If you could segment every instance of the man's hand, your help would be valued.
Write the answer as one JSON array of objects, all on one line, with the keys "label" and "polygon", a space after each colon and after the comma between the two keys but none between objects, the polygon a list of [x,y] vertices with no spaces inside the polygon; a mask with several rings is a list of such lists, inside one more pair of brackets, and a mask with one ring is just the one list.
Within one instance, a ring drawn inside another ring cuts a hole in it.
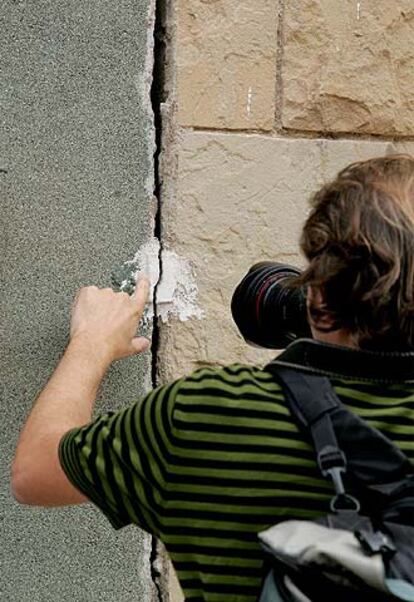
[{"label": "man's hand", "polygon": [[101,354],[108,363],[140,353],[149,348],[150,341],[143,337],[136,337],[136,331],[147,301],[149,292],[149,282],[148,278],[141,278],[138,283],[135,292],[131,297],[126,293],[116,293],[110,289],[99,289],[94,286],[86,287],[80,290],[72,308],[71,333],[71,341],[81,340],[90,345],[93,352]]},{"label": "man's hand", "polygon": [[71,340],[57,368],[38,398],[19,439],[12,471],[12,489],[17,500],[26,504],[51,506],[80,503],[88,500],[69,481],[61,468],[58,456],[59,441],[69,429],[84,425],[91,420],[92,408],[100,384],[111,362],[143,351],[148,348],[149,342],[146,338],[134,337],[148,297],[149,283],[146,278],[140,281],[133,296],[129,297],[126,293],[116,293],[109,289],[100,290],[95,287],[86,287],[79,292],[72,311]]}]

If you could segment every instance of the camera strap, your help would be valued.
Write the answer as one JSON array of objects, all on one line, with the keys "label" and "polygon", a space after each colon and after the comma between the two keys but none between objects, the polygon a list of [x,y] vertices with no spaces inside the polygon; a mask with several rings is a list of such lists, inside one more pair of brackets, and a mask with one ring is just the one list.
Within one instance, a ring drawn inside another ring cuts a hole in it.
[{"label": "camera strap", "polygon": [[408,477],[414,479],[413,467],[403,452],[379,431],[371,426],[344,406],[336,394],[328,378],[279,365],[276,360],[266,367],[266,371],[272,373],[275,379],[282,387],[294,419],[307,439],[312,443],[316,453],[318,465],[323,476],[333,480],[337,496],[345,493],[342,478],[343,472],[349,472],[356,481],[374,491],[380,492],[388,497],[398,490]]}]

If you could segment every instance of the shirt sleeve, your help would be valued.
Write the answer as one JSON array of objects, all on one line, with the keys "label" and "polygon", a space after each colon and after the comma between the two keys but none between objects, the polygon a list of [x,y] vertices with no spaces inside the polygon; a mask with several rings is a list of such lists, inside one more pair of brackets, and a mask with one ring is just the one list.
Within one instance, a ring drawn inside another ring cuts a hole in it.
[{"label": "shirt sleeve", "polygon": [[66,475],[73,485],[91,500],[107,517],[114,528],[119,529],[131,523],[135,524],[152,534],[158,535],[160,526],[159,519],[163,510],[163,493],[168,485],[168,443],[172,426],[172,416],[176,392],[179,388],[181,381],[177,381],[172,384],[155,389],[140,401],[119,411],[107,413],[84,427],[74,429],[65,434],[60,443],[59,450],[60,463]]}]

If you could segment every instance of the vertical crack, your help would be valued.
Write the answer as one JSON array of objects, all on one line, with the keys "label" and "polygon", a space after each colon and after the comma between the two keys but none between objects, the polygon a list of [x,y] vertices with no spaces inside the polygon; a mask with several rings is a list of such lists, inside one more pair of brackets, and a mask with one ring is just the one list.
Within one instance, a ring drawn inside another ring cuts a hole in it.
[{"label": "vertical crack", "polygon": [[162,576],[159,565],[163,563],[159,563],[159,556],[158,543],[156,538],[152,537],[151,545],[150,564],[151,579],[155,587],[155,598],[154,602],[163,602],[164,598],[163,593],[163,589],[161,584]]},{"label": "vertical crack", "polygon": [[166,76],[165,64],[166,60],[166,9],[165,0],[156,0],[155,11],[154,40],[154,52],[153,75],[151,91],[151,100],[154,118],[155,140],[154,167],[154,194],[157,203],[157,207],[154,222],[154,237],[158,239],[160,244],[159,259],[160,277],[154,291],[154,315],[152,341],[152,384],[154,388],[158,385],[158,358],[160,327],[157,309],[157,302],[158,286],[162,276],[162,179],[160,165],[160,159],[162,151],[163,131],[162,107],[168,98],[165,84]]},{"label": "vertical crack", "polygon": [[[155,0],[154,47],[153,72],[151,91],[151,100],[154,119],[155,139],[154,168],[154,195],[156,199],[156,213],[154,219],[154,236],[159,242],[159,280],[154,290],[154,297],[153,301],[154,313],[152,339],[152,366],[151,371],[152,385],[154,389],[158,384],[158,359],[160,335],[160,319],[158,315],[158,287],[162,277],[162,193],[163,195],[161,169],[160,165],[163,141],[163,125],[162,108],[167,99],[166,80],[166,47],[167,43],[166,36],[166,0]],[[163,565],[160,555],[157,538],[153,536],[151,543],[150,566],[151,578],[155,588],[154,595],[156,602],[161,602],[165,601],[163,583],[164,577],[160,569]]]}]

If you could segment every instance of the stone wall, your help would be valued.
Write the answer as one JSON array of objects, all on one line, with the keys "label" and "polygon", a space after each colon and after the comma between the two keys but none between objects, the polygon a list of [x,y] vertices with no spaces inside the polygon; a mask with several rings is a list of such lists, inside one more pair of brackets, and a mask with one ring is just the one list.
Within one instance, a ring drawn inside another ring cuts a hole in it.
[{"label": "stone wall", "polygon": [[168,380],[206,364],[256,360],[264,355],[245,346],[231,320],[229,306],[232,290],[252,262],[265,258],[302,263],[298,250],[299,231],[307,213],[310,194],[351,161],[414,148],[414,52],[411,44],[414,33],[414,7],[409,0],[391,4],[388,0],[346,0],[338,4],[329,0],[218,0],[212,3],[201,0],[179,0],[170,4],[168,23],[173,36],[168,65],[169,97],[164,112],[164,151],[162,159],[163,192],[162,203],[162,248],[172,249],[191,263],[199,290],[199,302],[204,318],[172,322],[162,327],[160,365],[162,380]]},{"label": "stone wall", "polygon": [[162,326],[158,369],[161,382],[167,381],[205,365],[243,361],[261,363],[270,355],[246,346],[232,322],[229,303],[235,286],[253,262],[269,258],[300,265],[304,262],[298,252],[298,239],[311,193],[351,161],[405,150],[414,152],[414,73],[413,67],[414,6],[410,0],[344,0],[336,3],[331,0],[170,0],[167,27],[171,37],[167,74],[168,101],[164,108],[164,152],[162,158],[162,245],[190,261],[198,287],[198,303],[204,315],[202,319],[172,320]]}]

